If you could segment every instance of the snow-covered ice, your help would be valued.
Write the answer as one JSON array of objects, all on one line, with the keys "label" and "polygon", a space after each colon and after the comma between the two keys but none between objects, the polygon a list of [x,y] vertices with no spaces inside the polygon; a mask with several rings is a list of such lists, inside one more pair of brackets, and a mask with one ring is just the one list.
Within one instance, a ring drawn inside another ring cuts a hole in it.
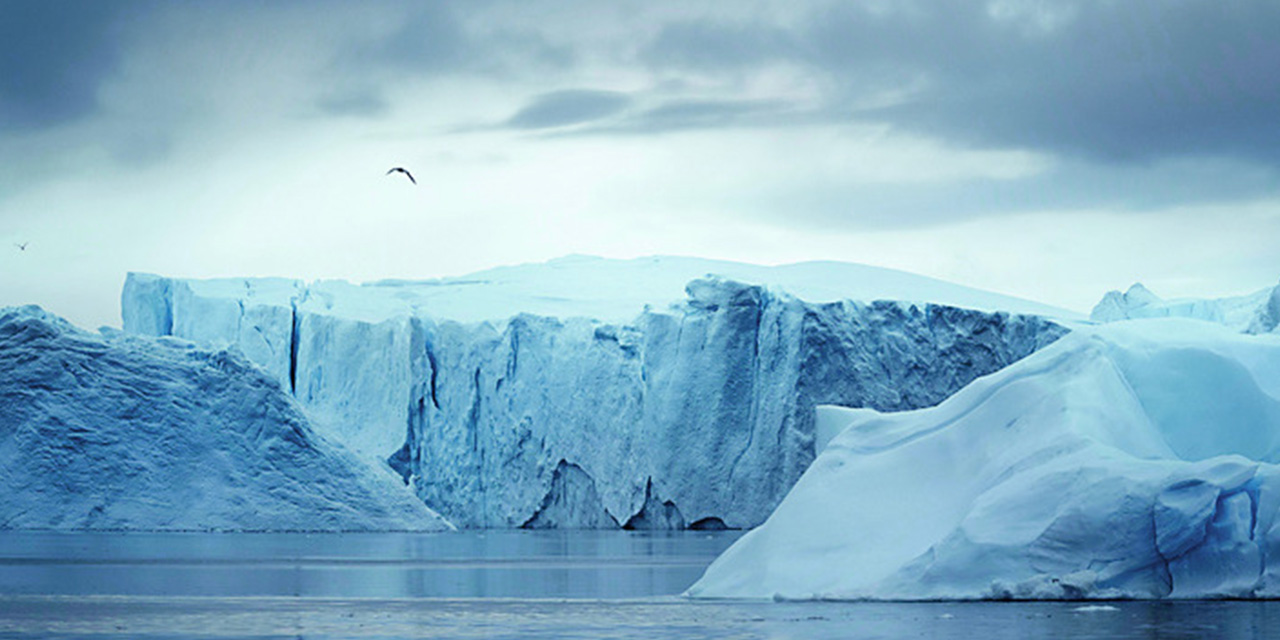
[{"label": "snow-covered ice", "polygon": [[467,276],[422,282],[387,281],[365,285],[273,279],[183,280],[131,273],[121,298],[126,331],[237,346],[291,390],[322,432],[377,463],[391,465],[427,504],[461,527],[749,527],[761,523],[814,457],[814,405],[827,402],[895,411],[934,405],[974,378],[1002,367],[1053,341],[1067,330],[1047,317],[1076,319],[1067,311],[890,270],[835,262],[768,267],[684,258],[608,259],[572,257],[541,264],[500,268]]},{"label": "snow-covered ice", "polygon": [[1098,322],[1109,322],[1128,319],[1168,317],[1193,318],[1221,324],[1238,331],[1253,334],[1280,332],[1280,286],[1270,287],[1247,295],[1212,299],[1186,299],[1164,300],[1139,283],[1133,285],[1125,292],[1109,291],[1091,312],[1091,320]]},{"label": "snow-covered ice", "polygon": [[[198,299],[224,298],[249,304],[280,302],[305,287],[323,300],[320,304],[337,315],[375,322],[413,308],[427,309],[433,318],[463,322],[503,322],[519,314],[564,318],[583,317],[611,323],[629,322],[646,306],[660,310],[683,302],[686,283],[711,275],[743,283],[770,286],[811,302],[891,300],[938,304],[981,310],[1070,318],[1079,315],[1064,309],[895,270],[844,262],[810,262],[773,266],[685,257],[659,256],[623,260],[574,255],[540,263],[500,267],[461,276],[424,280],[386,280],[360,285],[334,280],[306,284],[295,280],[264,278],[245,279],[181,280]],[[134,282],[136,286],[164,287],[167,278]]]},{"label": "snow-covered ice", "polygon": [[204,349],[174,338],[149,339],[116,332],[88,333],[36,307],[0,309],[0,487],[0,529],[286,530],[443,530],[451,526],[419,501],[390,475],[316,434],[298,407],[277,381],[233,351]]},{"label": "snow-covered ice", "polygon": [[[846,423],[764,525],[746,535],[716,561],[688,593],[697,597],[947,599],[951,598],[1280,597],[1280,335],[1243,335],[1220,325],[1185,319],[1153,319],[1121,322],[1080,329],[1026,359],[975,382],[934,408],[894,413],[848,411]],[[828,409],[824,420],[830,422],[840,410]]]}]

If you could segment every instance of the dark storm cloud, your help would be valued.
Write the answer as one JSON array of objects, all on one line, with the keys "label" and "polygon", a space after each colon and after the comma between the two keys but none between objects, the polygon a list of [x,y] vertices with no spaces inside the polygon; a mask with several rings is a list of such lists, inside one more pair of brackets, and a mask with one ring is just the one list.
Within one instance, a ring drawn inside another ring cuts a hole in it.
[{"label": "dark storm cloud", "polygon": [[128,14],[141,8],[140,3],[86,1],[4,0],[0,5],[0,131],[41,129],[65,123],[90,114],[96,109],[98,88],[116,64],[120,49],[118,27]]},{"label": "dark storm cloud", "polygon": [[528,104],[520,109],[506,121],[506,126],[517,129],[542,129],[580,124],[599,120],[616,114],[627,108],[631,100],[626,94],[612,91],[590,90],[563,90],[540,95],[536,97]]},{"label": "dark storm cloud", "polygon": [[[1020,147],[1108,162],[1147,162],[1161,157],[1215,155],[1241,157],[1272,164],[1280,159],[1280,37],[1280,3],[1204,0],[1178,2],[942,3],[839,3],[816,13],[787,31],[771,24],[723,26],[707,21],[667,25],[642,53],[642,58],[654,67],[708,73],[758,68],[763,64],[783,62],[810,68],[829,83],[828,108],[834,119],[878,120],[960,144],[988,147]],[[866,105],[899,91],[904,98],[868,111]]]},{"label": "dark storm cloud", "polygon": [[[312,39],[318,56],[332,59],[311,72],[313,86],[329,88],[308,99],[321,114],[377,116],[389,110],[384,89],[407,78],[462,74],[497,77],[572,65],[575,55],[570,47],[554,44],[533,30],[492,29],[472,14],[481,5],[451,1],[407,2],[392,0],[354,5],[336,1],[283,0],[267,3],[245,0],[191,0],[180,3],[164,3],[147,0],[0,0],[0,132],[45,130],[97,114],[99,90],[117,68],[124,52],[168,33],[189,32],[194,38],[222,37],[232,60],[246,48],[235,40],[247,31],[236,25],[271,25],[283,40]],[[181,92],[199,77],[172,77],[171,89]],[[381,19],[391,23],[389,31],[371,27]]]}]

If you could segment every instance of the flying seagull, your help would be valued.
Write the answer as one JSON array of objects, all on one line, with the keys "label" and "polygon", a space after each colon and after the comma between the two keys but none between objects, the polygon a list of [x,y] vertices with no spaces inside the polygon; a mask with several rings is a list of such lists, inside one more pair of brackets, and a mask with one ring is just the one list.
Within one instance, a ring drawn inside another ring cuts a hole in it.
[{"label": "flying seagull", "polygon": [[28,246],[29,242],[25,242],[21,243],[15,243],[15,246],[21,251],[25,251],[27,246]]},{"label": "flying seagull", "polygon": [[413,177],[411,173],[407,170],[401,167],[394,167],[387,171],[387,175],[398,172],[403,174],[416,186],[416,181]]}]

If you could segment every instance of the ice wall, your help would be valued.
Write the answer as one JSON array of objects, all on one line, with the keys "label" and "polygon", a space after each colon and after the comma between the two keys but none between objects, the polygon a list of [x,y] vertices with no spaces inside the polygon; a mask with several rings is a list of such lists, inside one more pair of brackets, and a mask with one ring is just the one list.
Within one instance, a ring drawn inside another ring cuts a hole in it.
[{"label": "ice wall", "polygon": [[[450,526],[385,473],[319,435],[275,379],[234,352],[203,349],[181,340],[83,332],[35,307],[0,309],[0,487],[0,529],[285,530],[441,530]],[[156,326],[169,324],[159,311],[146,320]],[[163,282],[134,283],[144,288]]]},{"label": "ice wall", "polygon": [[245,353],[274,372],[332,437],[396,470],[425,502],[461,527],[750,527],[762,522],[814,457],[813,407],[821,402],[894,410],[934,405],[976,377],[998,369],[1057,339],[1066,330],[1043,318],[919,303],[807,303],[779,290],[712,277],[690,281],[682,303],[640,311],[627,322],[517,314],[502,322],[454,320],[432,311],[432,300],[408,285],[357,286],[328,281],[289,289],[272,280],[268,296],[254,280],[190,281],[131,274],[122,299],[127,331],[172,334],[225,344],[259,344]]},{"label": "ice wall", "polygon": [[1280,286],[1264,289],[1247,295],[1212,299],[1188,299],[1164,300],[1140,284],[1134,284],[1126,292],[1110,291],[1094,308],[1090,317],[1094,322],[1110,322],[1129,319],[1172,317],[1190,318],[1218,323],[1240,332],[1251,334],[1260,334],[1280,331]]}]

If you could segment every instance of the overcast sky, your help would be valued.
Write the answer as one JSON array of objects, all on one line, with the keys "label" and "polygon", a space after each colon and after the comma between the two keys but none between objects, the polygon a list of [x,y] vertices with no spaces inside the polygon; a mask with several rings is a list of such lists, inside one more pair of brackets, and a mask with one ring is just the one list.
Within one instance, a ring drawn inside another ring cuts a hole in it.
[{"label": "overcast sky", "polygon": [[[82,2],[2,0],[0,18],[0,305],[38,303],[85,326],[119,325],[119,291],[128,270],[192,277],[273,275],[357,280],[434,277],[576,253],[621,257],[673,253],[765,263],[831,259],[892,267],[1086,311],[1107,291],[1141,281],[1165,297],[1244,293],[1280,282],[1280,5],[1272,0],[884,2],[617,2],[497,0],[454,2]],[[383,173],[394,165],[410,168],[419,185]]]}]

